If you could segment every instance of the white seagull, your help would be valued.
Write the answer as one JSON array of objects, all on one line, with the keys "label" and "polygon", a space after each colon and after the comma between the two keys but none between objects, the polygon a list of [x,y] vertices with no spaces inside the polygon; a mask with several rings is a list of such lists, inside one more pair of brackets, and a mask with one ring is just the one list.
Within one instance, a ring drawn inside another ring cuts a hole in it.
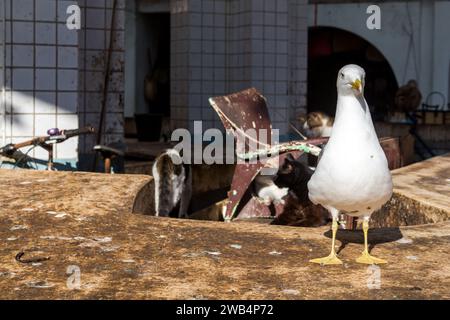
[{"label": "white seagull", "polygon": [[342,264],[335,251],[335,240],[338,227],[337,220],[340,212],[363,219],[364,242],[365,246],[361,256],[355,260],[359,263],[376,264],[386,263],[387,261],[373,257],[369,254],[367,238],[370,216],[391,198],[393,185],[386,157],[379,143],[372,121],[370,111],[364,97],[365,69],[353,64],[344,66],[339,72],[337,79],[337,88],[338,94],[336,116],[331,136],[322,153],[317,167],[308,184],[310,200],[316,204],[320,204],[328,210],[332,217],[332,246],[330,255],[326,257],[310,260],[310,262],[326,265],[331,264]]}]

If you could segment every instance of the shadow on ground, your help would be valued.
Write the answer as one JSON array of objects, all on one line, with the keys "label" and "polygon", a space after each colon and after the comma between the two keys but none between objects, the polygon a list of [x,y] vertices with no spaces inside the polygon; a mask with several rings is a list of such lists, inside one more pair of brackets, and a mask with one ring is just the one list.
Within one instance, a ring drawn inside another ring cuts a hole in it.
[{"label": "shadow on ground", "polygon": [[[403,237],[402,233],[398,227],[392,228],[381,228],[369,229],[368,237],[369,247],[370,252],[375,246],[375,245],[397,241]],[[338,230],[336,237],[336,239],[340,241],[341,245],[337,251],[337,253],[341,252],[349,243],[364,244],[364,236],[362,230]],[[332,235],[331,229],[324,233],[325,236],[331,239]]]}]

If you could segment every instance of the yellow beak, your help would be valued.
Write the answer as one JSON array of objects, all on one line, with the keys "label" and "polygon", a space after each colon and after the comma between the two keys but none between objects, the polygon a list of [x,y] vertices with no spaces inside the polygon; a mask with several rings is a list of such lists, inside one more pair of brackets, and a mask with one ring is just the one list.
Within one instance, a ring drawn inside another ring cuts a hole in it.
[{"label": "yellow beak", "polygon": [[361,84],[362,86],[361,80],[358,79],[356,80],[351,84],[352,86],[352,88],[357,89],[355,90],[361,91]]}]

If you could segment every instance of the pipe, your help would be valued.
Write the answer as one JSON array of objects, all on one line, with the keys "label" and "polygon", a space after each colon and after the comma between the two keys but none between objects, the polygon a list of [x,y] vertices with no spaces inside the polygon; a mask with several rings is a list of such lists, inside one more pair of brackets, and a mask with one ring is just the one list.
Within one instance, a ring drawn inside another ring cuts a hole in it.
[{"label": "pipe", "polygon": [[6,1],[8,0],[4,0],[3,3],[3,37],[2,41],[3,55],[3,69],[2,67],[3,74],[2,97],[2,123],[3,121],[2,128],[2,145],[6,145],[6,124],[7,120],[6,113]]},{"label": "pipe", "polygon": [[[114,0],[112,9],[112,13],[110,29],[109,47],[107,53],[107,58],[104,76],[103,94],[100,114],[100,118],[98,128],[96,140],[97,145],[101,144],[103,133],[103,128],[106,115],[105,116],[106,111],[106,107],[110,74],[111,57],[112,55],[114,38],[114,31],[116,14],[117,0]],[[91,171],[95,172],[96,170],[98,159],[97,153],[95,153],[93,166]]]}]

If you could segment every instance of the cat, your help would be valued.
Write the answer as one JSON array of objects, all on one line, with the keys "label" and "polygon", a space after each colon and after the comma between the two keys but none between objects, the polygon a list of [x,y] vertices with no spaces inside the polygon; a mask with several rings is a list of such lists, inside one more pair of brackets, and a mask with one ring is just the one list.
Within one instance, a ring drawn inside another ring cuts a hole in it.
[{"label": "cat", "polygon": [[292,154],[287,154],[284,162],[277,172],[277,178],[275,181],[276,185],[280,187],[288,187],[290,191],[292,191],[301,202],[306,202],[309,200],[308,193],[307,184],[311,177],[314,171],[307,166],[301,162],[301,157],[295,159]]},{"label": "cat", "polygon": [[281,188],[276,185],[274,181],[277,177],[276,175],[265,175],[259,174],[254,181],[254,186],[256,194],[258,198],[262,199],[263,203],[268,206],[272,204],[272,203],[277,204],[284,204],[283,198],[287,195],[289,188]]},{"label": "cat", "polygon": [[296,159],[288,153],[282,166],[278,169],[277,177],[274,182],[279,188],[289,188],[289,193],[285,200],[285,204],[283,212],[273,220],[272,224],[309,227],[315,227],[325,225],[329,222],[329,213],[321,205],[315,205],[309,200],[307,184],[311,177],[313,172],[309,167],[301,162],[300,158]]},{"label": "cat", "polygon": [[306,136],[309,138],[313,138],[328,137],[331,135],[332,127],[335,119],[322,112],[311,112],[304,116],[300,116],[298,119],[302,126]]},{"label": "cat", "polygon": [[[328,137],[331,135],[332,127],[335,119],[322,112],[312,112],[304,116],[300,116],[298,119],[302,126],[304,132],[308,139],[321,138]],[[308,154],[308,164],[314,169],[317,165],[317,157]]]},{"label": "cat", "polygon": [[188,216],[188,209],[191,201],[192,191],[192,173],[191,166],[182,164],[182,158],[177,150],[173,149],[168,149],[157,157],[152,167],[152,173],[154,180],[155,204],[155,215],[166,217],[174,215],[174,211],[178,208],[178,212],[177,216],[180,218]]}]

